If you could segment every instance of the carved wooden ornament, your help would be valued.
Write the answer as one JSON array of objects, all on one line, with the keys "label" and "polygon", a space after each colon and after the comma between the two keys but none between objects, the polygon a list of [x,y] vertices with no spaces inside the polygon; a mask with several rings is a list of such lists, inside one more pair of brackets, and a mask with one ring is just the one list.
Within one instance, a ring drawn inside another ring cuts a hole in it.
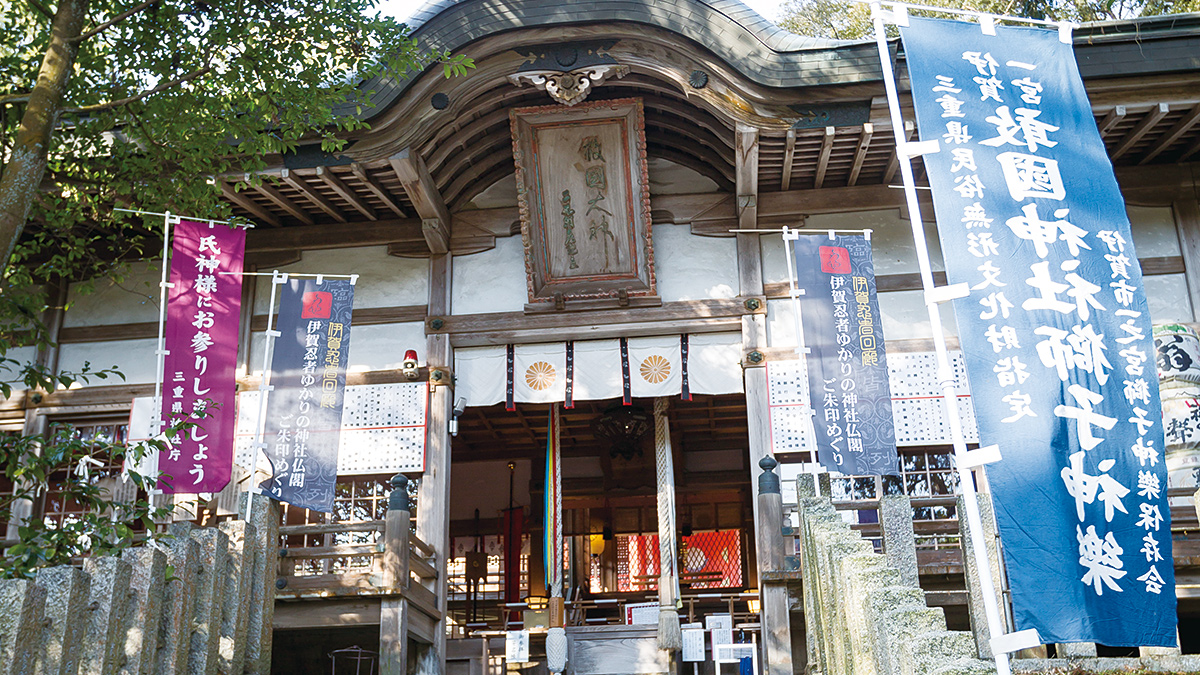
[{"label": "carved wooden ornament", "polygon": [[571,108],[558,105],[514,109],[510,111],[517,185],[530,303],[553,303],[556,297],[568,300],[655,295],[649,190],[642,99],[632,98],[581,103]]}]

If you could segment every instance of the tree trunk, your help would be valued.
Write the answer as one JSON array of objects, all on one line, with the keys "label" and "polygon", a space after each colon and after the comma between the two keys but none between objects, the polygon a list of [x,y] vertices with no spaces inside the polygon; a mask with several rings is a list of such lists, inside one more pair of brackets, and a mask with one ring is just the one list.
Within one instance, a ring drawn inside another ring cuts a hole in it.
[{"label": "tree trunk", "polygon": [[81,34],[86,19],[89,0],[60,0],[51,26],[51,38],[13,144],[10,157],[0,180],[0,244],[3,248],[3,261],[7,264],[23,228],[45,172],[51,137],[61,111],[63,99],[78,50],[78,43],[73,40]]}]

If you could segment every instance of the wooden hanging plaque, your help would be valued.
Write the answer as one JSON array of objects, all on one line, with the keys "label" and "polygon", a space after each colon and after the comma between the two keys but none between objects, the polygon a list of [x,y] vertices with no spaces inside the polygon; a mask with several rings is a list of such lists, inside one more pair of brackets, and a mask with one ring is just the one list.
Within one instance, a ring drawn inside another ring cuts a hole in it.
[{"label": "wooden hanging plaque", "polygon": [[557,105],[512,109],[510,116],[530,306],[551,308],[570,301],[608,299],[615,304],[643,304],[652,298],[656,302],[643,108],[641,99],[631,98],[581,103],[571,107]]}]

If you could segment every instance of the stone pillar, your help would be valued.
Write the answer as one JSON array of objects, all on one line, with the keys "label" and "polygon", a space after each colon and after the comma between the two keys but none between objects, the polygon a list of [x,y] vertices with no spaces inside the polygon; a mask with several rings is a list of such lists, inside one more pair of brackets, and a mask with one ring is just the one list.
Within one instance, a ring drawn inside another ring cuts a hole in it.
[{"label": "stone pillar", "polygon": [[131,564],[130,598],[126,608],[127,618],[124,639],[123,665],[119,671],[121,675],[149,675],[152,670],[162,616],[162,606],[166,575],[167,557],[163,551],[148,546],[124,551],[121,558]]},{"label": "stone pillar", "polygon": [[40,635],[40,646],[37,650],[35,672],[39,675],[77,675],[86,623],[85,610],[89,601],[90,586],[88,578],[83,572],[68,566],[39,569],[35,582],[46,592]]},{"label": "stone pillar", "polygon": [[1058,643],[1055,645],[1057,658],[1073,659],[1090,658],[1097,658],[1097,651],[1096,644],[1089,642],[1077,642],[1073,643]]},{"label": "stone pillar", "polygon": [[190,634],[187,672],[191,675],[216,675],[219,659],[219,644],[223,615],[223,596],[226,585],[226,572],[229,560],[227,535],[217,528],[209,527],[193,531],[190,536],[198,545],[198,571],[192,601],[192,622]]},{"label": "stone pillar", "polygon": [[919,577],[911,501],[907,495],[891,495],[880,498],[879,517],[884,544],[884,550],[888,568],[899,571],[904,584],[919,588]]},{"label": "stone pillar", "polygon": [[80,675],[106,675],[113,673],[122,656],[123,639],[126,634],[127,606],[132,595],[130,587],[132,567],[127,561],[113,557],[90,557],[85,561],[84,569],[91,581],[89,605],[79,670]]},{"label": "stone pillar", "polygon": [[33,672],[34,654],[40,632],[38,628],[42,615],[45,592],[31,580],[23,579],[0,580],[0,675],[28,675]]},{"label": "stone pillar", "polygon": [[[252,540],[248,538],[247,543],[252,556],[248,552],[244,564],[249,565],[249,572],[252,578],[249,596],[249,610],[244,669],[245,675],[268,675],[270,671],[273,629],[274,601],[278,563],[280,513],[279,504],[265,495],[246,493],[253,501],[247,536],[254,535]],[[246,504],[243,500],[241,511],[244,517]]]},{"label": "stone pillar", "polygon": [[[971,531],[965,513],[965,497],[960,495],[957,500],[957,510],[960,534],[960,543],[964,561],[964,575],[967,587],[970,622],[980,659],[993,659],[990,643],[991,636],[985,611],[980,579],[982,574],[990,574],[996,594],[996,600],[1003,624],[1006,614],[1000,563],[997,531],[989,493],[978,493],[978,500],[983,532],[978,534]],[[971,542],[973,536],[982,536],[986,546],[989,570],[978,570]]]},{"label": "stone pillar", "polygon": [[244,671],[253,574],[255,532],[253,525],[245,521],[238,520],[221,522],[220,528],[227,536],[229,544],[229,563],[226,571],[222,618],[219,641],[219,672],[223,674],[239,675]]}]

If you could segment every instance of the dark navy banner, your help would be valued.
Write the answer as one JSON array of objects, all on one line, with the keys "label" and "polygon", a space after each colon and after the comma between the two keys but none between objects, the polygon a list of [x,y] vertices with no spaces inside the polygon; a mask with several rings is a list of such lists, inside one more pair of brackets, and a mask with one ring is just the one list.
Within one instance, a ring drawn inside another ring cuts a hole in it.
[{"label": "dark navy banner", "polygon": [[940,152],[925,155],[949,283],[967,282],[972,293],[954,305],[982,443],[998,444],[1004,459],[987,467],[1011,588],[1017,630],[1036,628],[1043,642],[1093,641],[1113,646],[1175,646],[1176,605],[1161,414],[1151,322],[1124,204],[1079,75],[1071,45],[1060,42],[1057,31],[1001,26],[989,37],[977,24],[913,18],[902,33],[921,138],[940,142]]},{"label": "dark navy banner", "polygon": [[271,380],[274,389],[269,394],[264,438],[266,452],[274,471],[273,478],[263,484],[264,491],[273,498],[296,506],[331,513],[333,506],[345,384],[345,368],[349,347],[354,286],[346,279],[323,279],[319,285],[315,279],[292,279],[282,289],[278,321],[280,337],[276,338]]},{"label": "dark navy banner", "polygon": [[865,235],[812,235],[801,235],[794,244],[798,287],[805,291],[801,301],[805,346],[809,348],[807,366],[818,459],[827,470],[858,475],[899,475],[887,366],[870,244]]}]

